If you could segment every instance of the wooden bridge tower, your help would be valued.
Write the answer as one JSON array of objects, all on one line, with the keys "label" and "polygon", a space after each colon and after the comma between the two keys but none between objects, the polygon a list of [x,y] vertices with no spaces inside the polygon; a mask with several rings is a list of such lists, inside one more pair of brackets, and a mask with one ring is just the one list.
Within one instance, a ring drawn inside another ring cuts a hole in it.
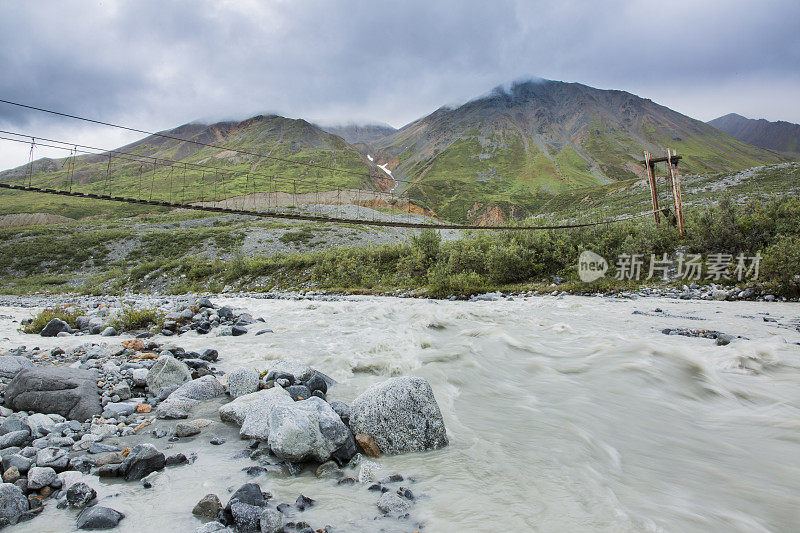
[{"label": "wooden bridge tower", "polygon": [[666,157],[654,158],[650,152],[644,151],[644,161],[639,162],[644,165],[648,180],[651,195],[654,218],[657,225],[660,221],[660,213],[658,193],[655,171],[655,164],[663,162],[667,163],[668,171],[666,178],[668,196],[671,195],[673,202],[675,221],[681,237],[683,236],[685,231],[682,205],[681,188],[680,180],[678,172],[678,163],[681,158],[674,149],[666,148]]}]

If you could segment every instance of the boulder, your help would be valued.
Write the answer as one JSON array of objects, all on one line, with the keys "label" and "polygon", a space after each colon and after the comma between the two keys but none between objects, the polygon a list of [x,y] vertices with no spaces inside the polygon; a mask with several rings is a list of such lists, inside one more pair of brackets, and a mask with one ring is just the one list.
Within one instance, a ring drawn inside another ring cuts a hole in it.
[{"label": "boulder", "polygon": [[40,332],[40,335],[44,337],[56,337],[59,333],[64,332],[70,333],[72,331],[68,324],[64,321],[58,318],[53,318],[47,324]]},{"label": "boulder", "polygon": [[121,469],[127,482],[141,479],[151,473],[165,468],[165,455],[157,450],[152,444],[139,444],[134,447],[126,458],[122,465]]},{"label": "boulder", "polygon": [[255,409],[257,403],[266,398],[271,398],[274,396],[282,396],[286,400],[291,401],[291,398],[285,390],[279,387],[273,387],[239,397],[229,403],[224,405],[219,408],[219,413],[221,420],[241,426],[243,424],[248,413]]},{"label": "boulder", "polygon": [[239,488],[231,497],[225,507],[226,511],[230,512],[233,504],[239,502],[251,505],[262,507],[266,504],[266,501],[259,485],[255,483],[246,483]]},{"label": "boulder", "polygon": [[185,364],[171,356],[167,355],[162,355],[156,361],[148,373],[146,381],[151,393],[157,396],[164,390],[174,386],[179,386],[186,382],[191,380],[191,374],[188,368]]},{"label": "boulder", "polygon": [[269,414],[269,433],[268,440],[270,448],[278,457],[291,462],[297,462],[312,459],[321,463],[329,460],[334,452],[346,443],[351,434],[340,418],[326,402],[315,397],[306,400],[274,406]]},{"label": "boulder", "polygon": [[23,413],[16,413],[6,418],[0,425],[0,435],[5,435],[12,432],[30,429],[27,423],[27,416]]},{"label": "boulder", "polygon": [[172,419],[178,419],[187,418],[190,410],[201,401],[212,399],[224,395],[224,388],[214,376],[208,375],[185,383],[172,392],[164,401],[159,404],[156,410],[157,418]]},{"label": "boulder", "polygon": [[369,435],[382,453],[395,454],[440,448],[448,444],[444,421],[430,385],[426,380],[418,377],[397,377],[372,386],[354,400],[351,406],[350,426],[354,434]]},{"label": "boulder", "polygon": [[283,515],[279,511],[271,509],[264,509],[260,518],[260,523],[261,533],[280,533],[283,529]]},{"label": "boulder", "polygon": [[231,515],[239,533],[252,533],[260,531],[259,521],[263,510],[262,506],[253,505],[237,501],[231,505]]},{"label": "boulder", "polygon": [[34,363],[29,359],[23,356],[12,356],[0,356],[0,377],[8,379],[12,379],[14,377],[22,370],[26,368],[31,368],[35,367]]},{"label": "boulder", "polygon": [[99,530],[112,529],[118,525],[125,515],[111,508],[100,506],[93,506],[83,510],[77,519],[77,528],[85,530]]},{"label": "boulder", "polygon": [[316,373],[315,369],[307,365],[291,361],[276,360],[269,363],[269,371],[265,379],[270,380],[275,379],[282,374],[287,374],[293,377],[293,382],[304,382],[311,378]]},{"label": "boulder", "polygon": [[87,507],[96,497],[97,495],[96,491],[85,483],[81,482],[73,484],[66,489],[66,500],[68,505],[73,508],[80,509]]},{"label": "boulder", "polygon": [[272,389],[268,389],[262,393],[257,401],[248,404],[240,429],[240,437],[251,439],[259,439],[265,441],[269,439],[270,431],[270,416],[274,408],[279,405],[289,405],[293,403],[291,397],[282,389],[277,387]]},{"label": "boulder", "polygon": [[259,381],[259,373],[255,369],[240,367],[233,370],[228,376],[228,386],[231,397],[235,398],[258,391]]},{"label": "boulder", "polygon": [[57,480],[57,476],[55,470],[49,467],[32,467],[29,471],[27,476],[28,482],[28,489],[37,490],[50,485]]},{"label": "boulder", "polygon": [[6,406],[16,410],[35,411],[41,413],[55,413],[70,419],[83,422],[101,413],[100,396],[97,384],[97,371],[63,367],[37,367],[21,370],[9,383],[4,395]]},{"label": "boulder", "polygon": [[218,497],[214,494],[208,494],[199,501],[195,506],[192,511],[195,516],[212,520],[216,518],[219,513],[222,509],[222,504]]},{"label": "boulder", "polygon": [[2,483],[0,486],[0,525],[5,524],[16,524],[22,514],[29,510],[29,504],[27,499],[19,487],[10,483]]}]

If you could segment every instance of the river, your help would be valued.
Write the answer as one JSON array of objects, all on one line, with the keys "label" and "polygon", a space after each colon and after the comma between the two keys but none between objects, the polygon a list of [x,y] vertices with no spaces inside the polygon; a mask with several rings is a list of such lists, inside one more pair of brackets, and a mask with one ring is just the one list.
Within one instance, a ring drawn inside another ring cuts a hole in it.
[{"label": "river", "polygon": [[[329,523],[341,531],[413,530],[408,524],[419,522],[432,532],[469,531],[796,531],[800,518],[800,304],[788,303],[689,301],[649,298],[633,300],[596,297],[545,297],[485,302],[459,302],[363,297],[330,302],[220,298],[213,302],[244,307],[275,331],[270,335],[234,337],[201,337],[191,333],[174,340],[186,349],[214,347],[220,351],[222,370],[248,364],[266,369],[271,359],[285,358],[308,363],[339,381],[327,397],[349,402],[368,385],[394,375],[419,375],[430,381],[447,425],[450,446],[437,451],[377,459],[387,473],[398,472],[417,479],[409,486],[418,497],[410,523],[374,522],[376,494],[361,487],[340,486],[307,472],[295,478],[265,475],[255,479],[265,489],[292,502],[300,491],[319,503],[301,517],[316,527]],[[168,469],[157,477],[153,488],[89,478],[107,504],[127,514],[117,531],[191,531],[200,524],[189,511],[203,495],[215,491],[225,503],[233,489],[250,479],[240,470],[254,462],[232,456],[245,445],[220,423],[216,431],[230,436],[225,446],[175,442],[173,450],[200,451],[193,465]],[[9,317],[24,318],[36,310],[2,306],[0,313],[0,350],[18,346],[72,346],[87,341],[87,337],[48,339],[19,334]],[[13,530],[45,532],[74,529],[74,511],[58,510],[50,501],[43,515]],[[746,337],[718,347],[713,340],[661,334],[662,328],[706,328]],[[163,438],[155,444],[163,449],[169,444]]]}]

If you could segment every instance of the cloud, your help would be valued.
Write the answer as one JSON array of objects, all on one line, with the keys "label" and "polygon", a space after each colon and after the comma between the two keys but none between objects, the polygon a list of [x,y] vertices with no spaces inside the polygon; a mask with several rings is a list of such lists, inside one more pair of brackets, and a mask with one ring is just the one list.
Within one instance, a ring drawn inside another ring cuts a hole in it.
[{"label": "cloud", "polygon": [[[400,126],[443,105],[457,105],[510,80],[538,76],[627,90],[706,120],[731,111],[800,122],[796,96],[800,82],[800,33],[796,29],[800,6],[796,0],[704,0],[675,0],[667,4],[650,0],[563,1],[557,2],[514,0],[409,0],[402,2],[374,0],[177,1],[171,2],[140,0],[136,2],[65,1],[4,3],[0,7],[0,94],[2,98],[123,123],[144,129],[163,129],[197,119],[243,118],[268,111],[323,122],[378,121]],[[43,133],[59,130],[111,147],[120,137],[0,104],[0,127]],[[20,162],[0,149],[0,168]]]}]

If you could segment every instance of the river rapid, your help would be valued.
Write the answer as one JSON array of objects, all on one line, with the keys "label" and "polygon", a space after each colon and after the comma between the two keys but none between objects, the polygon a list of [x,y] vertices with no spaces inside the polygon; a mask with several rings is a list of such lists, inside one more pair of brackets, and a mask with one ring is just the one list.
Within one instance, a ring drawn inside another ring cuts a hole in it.
[{"label": "river rapid", "polygon": [[[187,349],[214,347],[220,351],[219,369],[251,365],[265,370],[272,359],[288,359],[310,364],[339,381],[327,398],[349,402],[371,384],[395,375],[416,375],[429,379],[445,420],[451,445],[441,450],[378,459],[386,474],[397,472],[417,479],[409,486],[418,497],[410,523],[374,522],[376,494],[358,486],[340,486],[306,472],[297,477],[260,476],[256,483],[291,502],[301,492],[319,503],[301,517],[316,527],[330,523],[340,531],[409,531],[417,521],[431,532],[472,531],[796,531],[800,520],[800,311],[797,303],[686,301],[652,298],[631,300],[600,297],[548,297],[463,303],[372,297],[327,301],[218,298],[213,303],[246,308],[254,317],[263,317],[274,333],[259,336],[213,337],[187,334],[173,340]],[[127,514],[117,531],[193,531],[200,523],[190,512],[196,502],[211,491],[227,502],[229,490],[251,480],[240,469],[256,463],[233,455],[247,444],[221,422],[216,432],[229,438],[224,446],[210,446],[204,433],[192,442],[173,443],[172,451],[198,451],[196,463],[163,471],[148,491],[139,484],[89,478],[106,504]],[[17,321],[38,310],[0,306],[0,348],[68,346],[109,340],[95,336],[44,339],[16,332]],[[11,530],[44,532],[74,530],[74,511],[58,510],[51,501],[42,515]],[[663,328],[696,328],[714,330],[745,337],[719,347],[713,340],[662,334]],[[154,443],[166,453],[167,440]]]}]

